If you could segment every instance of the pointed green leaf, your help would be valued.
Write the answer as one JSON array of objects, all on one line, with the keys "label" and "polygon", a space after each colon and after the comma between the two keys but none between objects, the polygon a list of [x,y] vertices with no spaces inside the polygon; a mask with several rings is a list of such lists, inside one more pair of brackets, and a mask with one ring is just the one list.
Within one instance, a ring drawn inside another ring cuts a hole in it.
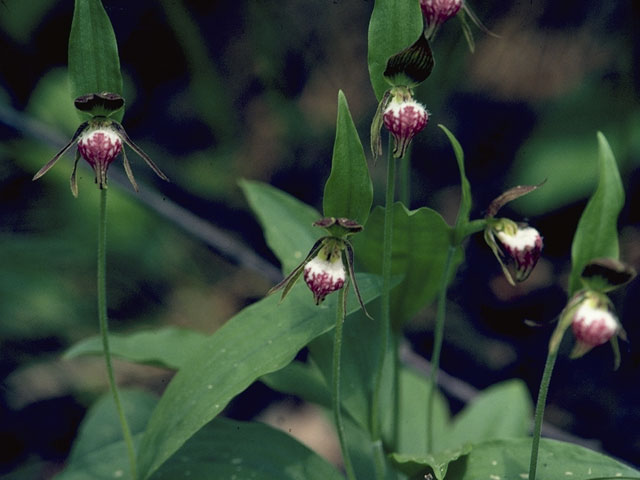
[{"label": "pointed green leaf", "polygon": [[373,189],[363,148],[351,115],[344,92],[340,91],[338,97],[338,110],[335,139],[333,152],[331,172],[324,189],[323,208],[325,217],[347,218],[355,221],[362,225],[366,222],[370,211],[373,198]]},{"label": "pointed green leaf", "polygon": [[75,6],[69,41],[68,61],[72,95],[73,99],[86,94],[105,92],[117,93],[122,96],[122,79],[116,39],[111,23],[104,9],[100,0],[75,0]]},{"label": "pointed green leaf", "polygon": [[[401,203],[395,203],[394,208],[394,238],[392,256],[392,275],[404,275],[403,281],[392,292],[392,308],[396,327],[401,325],[434,299],[440,287],[441,279],[445,266],[447,253],[451,240],[451,229],[437,212],[426,207],[410,211]],[[378,206],[372,213],[362,233],[353,238],[356,264],[363,265],[368,272],[381,273],[382,244],[384,221],[384,210]],[[463,256],[460,249],[454,259],[454,265],[459,264]]]},{"label": "pointed green leaf", "polygon": [[[56,480],[106,480],[115,478],[130,479],[130,473],[127,453],[117,412],[111,394],[106,394],[92,405],[80,426],[64,471],[56,476]],[[128,391],[120,391],[121,400],[134,440],[138,440],[147,423],[153,409],[157,401],[157,397],[144,392]]]},{"label": "pointed green leaf", "polygon": [[324,230],[311,225],[321,218],[321,214],[314,209],[284,192],[264,183],[241,180],[240,185],[252,209],[262,226],[267,244],[282,263],[283,272],[287,274],[303,261],[312,247],[319,238],[325,235]]},{"label": "pointed green leaf", "polygon": [[260,377],[260,381],[264,383],[272,389],[290,395],[294,395],[306,401],[318,404],[329,409],[331,408],[331,393],[323,375],[315,366],[304,363],[295,361],[285,367],[272,373]]},{"label": "pointed green leaf", "polygon": [[418,0],[376,0],[370,20],[368,35],[368,64],[371,83],[378,102],[389,86],[383,75],[386,68],[388,59],[413,44],[423,32],[423,19]]},{"label": "pointed green leaf", "polygon": [[[640,479],[640,472],[604,455],[580,446],[548,439],[541,439],[538,462],[537,479],[548,479],[613,480],[618,478],[629,479]],[[494,440],[473,444],[473,448],[468,456],[450,464],[447,479],[462,480],[495,479],[526,479],[528,475],[532,440],[527,438],[508,440]]]},{"label": "pointed green leaf", "polygon": [[[263,424],[231,421],[227,419],[216,419],[187,441],[177,454],[152,476],[151,480],[171,480],[252,478],[269,480],[343,480],[342,475],[324,459],[285,433]],[[67,466],[56,478],[60,480],[111,480],[115,478],[129,479],[126,450],[112,400],[109,394],[93,406],[82,424]],[[138,430],[145,424],[157,399],[147,394],[132,392],[123,392],[123,399],[132,427]]]},{"label": "pointed green leaf", "polygon": [[323,458],[287,434],[264,424],[233,421],[220,418],[213,422],[188,441],[175,457],[160,468],[150,479],[155,480],[228,479],[291,480],[344,480],[343,476]]},{"label": "pointed green leaf", "polygon": [[609,257],[617,260],[619,253],[617,222],[619,214],[624,204],[624,191],[615,158],[607,141],[602,133],[598,131],[599,160],[598,161],[599,179],[597,188],[590,199],[579,221],[572,245],[572,267],[569,285],[569,294],[572,295],[582,287],[580,277],[584,268],[592,259]]},{"label": "pointed green leaf", "polygon": [[[319,308],[313,304],[312,295],[304,285],[298,284],[280,305],[277,296],[270,296],[246,308],[231,319],[213,335],[209,337],[195,350],[170,383],[153,414],[140,444],[139,453],[139,471],[142,479],[147,478],[201,428],[219,414],[229,401],[261,376],[279,369],[288,364],[303,347],[316,337],[330,330],[334,325],[337,295],[331,295]],[[358,280],[366,302],[378,296],[380,285],[379,279],[362,275]],[[348,314],[361,308],[353,296],[349,296]]]},{"label": "pointed green leaf", "polygon": [[[172,369],[179,369],[186,361],[190,353],[196,349],[208,337],[204,334],[190,330],[173,327],[168,327],[160,329],[138,332],[126,335],[110,334],[110,350],[112,355],[137,363],[159,366]],[[102,355],[103,351],[102,339],[99,335],[83,340],[74,345],[64,353],[64,358],[69,359],[84,355]]]}]

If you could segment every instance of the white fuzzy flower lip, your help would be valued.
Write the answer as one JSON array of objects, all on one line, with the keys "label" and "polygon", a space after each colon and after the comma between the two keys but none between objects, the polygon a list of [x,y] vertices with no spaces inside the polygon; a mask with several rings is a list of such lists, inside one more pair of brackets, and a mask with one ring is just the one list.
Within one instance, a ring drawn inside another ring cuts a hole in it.
[{"label": "white fuzzy flower lip", "polygon": [[574,315],[572,321],[572,329],[577,340],[581,343],[588,347],[593,347],[601,345],[610,340],[619,331],[619,323],[612,313],[606,309],[593,306],[590,302],[586,302],[580,306]]},{"label": "white fuzzy flower lip", "polygon": [[[506,224],[506,226],[495,231],[495,235],[500,243],[500,248],[496,244],[493,248],[506,276],[510,283],[521,282],[527,279],[536,265],[541,255],[543,244],[543,240],[540,234],[535,228],[526,226],[518,226],[511,222]],[[507,257],[506,262],[513,272],[509,272],[509,268],[504,264],[501,257]],[[493,238],[493,233],[489,235],[489,239]],[[490,241],[495,244],[495,239]]]},{"label": "white fuzzy flower lip", "polygon": [[324,260],[316,256],[307,263],[304,268],[304,279],[307,285],[313,293],[316,306],[325,300],[327,295],[343,287],[346,279],[346,270],[340,257],[330,260]]},{"label": "white fuzzy flower lip", "polygon": [[512,250],[524,250],[530,248],[534,248],[541,239],[540,233],[534,227],[525,227],[523,228],[518,228],[515,234],[511,235],[503,231],[497,233],[498,238],[504,246]]},{"label": "white fuzzy flower lip", "polygon": [[394,100],[389,103],[383,114],[383,122],[394,138],[395,142],[393,153],[395,158],[399,158],[403,157],[406,150],[413,137],[423,129],[424,129],[428,122],[428,113],[424,106],[413,100],[399,101]]}]

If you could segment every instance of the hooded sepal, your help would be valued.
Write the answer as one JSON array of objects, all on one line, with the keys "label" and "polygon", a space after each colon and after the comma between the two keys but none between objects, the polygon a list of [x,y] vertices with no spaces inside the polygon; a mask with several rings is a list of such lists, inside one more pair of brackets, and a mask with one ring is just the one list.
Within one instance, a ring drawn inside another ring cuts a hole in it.
[{"label": "hooded sepal", "polygon": [[74,101],[74,106],[79,110],[85,113],[89,113],[93,116],[110,116],[119,111],[124,107],[125,103],[123,97],[118,94],[109,92],[103,92],[99,93],[93,93],[77,97]]},{"label": "hooded sepal", "polygon": [[626,284],[632,280],[636,275],[635,269],[631,266],[613,258],[597,258],[590,261],[584,268],[581,274],[581,279],[586,288],[597,291],[604,292],[609,292]]},{"label": "hooded sepal", "polygon": [[388,83],[393,86],[399,86],[411,88],[416,87],[429,77],[434,67],[434,58],[429,42],[424,33],[421,33],[418,39],[410,46],[398,53],[390,57],[387,62],[386,68],[383,74]]}]

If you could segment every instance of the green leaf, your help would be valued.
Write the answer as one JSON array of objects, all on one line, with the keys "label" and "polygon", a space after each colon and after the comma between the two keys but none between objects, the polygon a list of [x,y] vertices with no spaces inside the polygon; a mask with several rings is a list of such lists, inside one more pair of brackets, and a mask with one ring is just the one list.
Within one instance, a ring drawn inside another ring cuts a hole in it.
[{"label": "green leaf", "polygon": [[380,101],[385,91],[389,88],[389,84],[385,79],[383,74],[387,66],[388,59],[413,44],[423,32],[423,20],[418,0],[376,0],[370,20],[368,35],[368,64],[371,83],[377,100]]},{"label": "green leaf", "polygon": [[331,408],[331,394],[326,382],[320,371],[312,365],[305,363],[295,361],[275,372],[260,377],[260,381],[264,383],[272,389],[290,395],[294,395],[306,401],[315,403],[327,408]]},{"label": "green leaf", "polygon": [[449,139],[455,155],[459,169],[461,185],[461,198],[455,228],[455,234],[457,242],[463,241],[464,230],[469,221],[472,204],[472,200],[470,184],[466,176],[464,161],[464,153],[460,144],[453,134],[443,125],[439,124],[439,128],[442,129]]},{"label": "green leaf", "polygon": [[[425,207],[410,212],[402,203],[395,203],[394,208],[394,238],[392,256],[392,275],[404,274],[403,280],[392,292],[392,304],[391,309],[394,313],[394,326],[400,326],[433,300],[438,292],[445,266],[447,252],[451,241],[451,229],[437,212]],[[381,273],[382,244],[384,221],[384,210],[378,206],[372,213],[363,232],[355,237],[353,241],[356,263],[360,263],[368,272]],[[463,257],[460,249],[454,259],[454,265],[458,265]]]},{"label": "green leaf", "polygon": [[105,92],[123,94],[122,80],[116,38],[110,21],[104,9],[100,0],[75,0],[75,6],[69,41],[68,61],[72,95],[73,99],[86,94]]},{"label": "green leaf", "polygon": [[[187,441],[175,456],[163,465],[151,478],[155,480],[254,478],[268,480],[342,480],[340,473],[325,460],[285,433],[262,424],[239,422],[223,419],[216,419]],[[82,424],[66,469],[55,478],[62,480],[111,480],[115,478],[129,479],[126,450],[111,397],[107,395],[93,406]],[[134,431],[141,431],[158,399],[147,394],[131,392],[123,392],[124,405]]]},{"label": "green leaf", "polygon": [[363,148],[351,116],[345,95],[341,90],[338,96],[338,110],[335,139],[333,152],[331,172],[324,189],[323,207],[325,217],[348,218],[364,225],[368,217],[373,199],[373,189]]},{"label": "green leaf", "polygon": [[[137,363],[153,365],[173,369],[179,369],[187,360],[190,354],[200,346],[208,338],[204,334],[190,330],[174,327],[168,327],[160,329],[133,333],[124,335],[120,334],[110,334],[110,350],[112,355]],[[69,359],[84,355],[102,355],[103,349],[101,336],[95,336],[81,341],[69,348],[64,354],[64,358]]]},{"label": "green leaf", "polygon": [[391,457],[393,462],[399,470],[407,475],[411,478],[421,479],[428,478],[426,474],[431,474],[438,480],[443,480],[447,474],[448,467],[450,463],[468,454],[473,448],[468,444],[463,447],[455,449],[445,450],[434,454],[420,455],[412,455],[396,453],[392,454]]},{"label": "green leaf", "polygon": [[264,183],[241,180],[240,185],[252,209],[262,226],[267,244],[282,263],[282,268],[285,273],[292,271],[307,255],[309,251],[318,239],[324,235],[324,230],[312,226],[313,222],[320,219],[321,215],[314,209],[284,192]]},{"label": "green leaf", "polygon": [[165,464],[152,476],[152,480],[211,479],[309,480],[343,480],[344,478],[331,464],[287,434],[263,424],[232,421],[220,418],[213,422],[189,440],[173,459]]},{"label": "green leaf", "polygon": [[[117,412],[111,394],[105,394],[90,408],[80,427],[65,469],[62,473],[56,476],[57,480],[104,480],[116,478],[128,479],[130,473],[127,453]],[[121,391],[121,400],[133,437],[137,440],[144,429],[150,416],[154,406],[157,402],[157,397],[144,392],[128,391]]]},{"label": "green leaf", "polygon": [[[172,380],[154,412],[140,444],[139,453],[139,470],[142,479],[147,478],[201,428],[221,412],[229,401],[261,376],[284,367],[295,357],[296,353],[316,337],[328,331],[334,326],[336,303],[336,295],[330,296],[319,308],[313,304],[310,292],[299,283],[281,305],[277,296],[270,296],[246,308],[231,319],[213,335],[205,340],[193,353]],[[381,283],[370,276],[361,276],[358,280],[365,302],[377,297]],[[351,295],[347,313],[351,313],[361,308]]]},{"label": "green leaf", "polygon": [[[402,454],[419,455],[427,451],[427,398],[429,398],[430,385],[427,377],[407,368],[400,368],[400,389],[399,432],[397,452]],[[440,441],[448,430],[450,414],[446,398],[437,390],[434,396],[433,417],[434,421],[433,430],[433,436],[437,447],[442,446]],[[387,429],[386,435],[390,438],[390,425]]]},{"label": "green leaf", "polygon": [[[640,472],[613,459],[580,446],[543,438],[540,443],[537,478],[554,480],[561,479],[599,480],[621,478],[640,479]],[[450,464],[447,480],[509,479],[527,479],[531,452],[531,438],[508,440],[495,440],[474,444],[471,452],[467,457]]]},{"label": "green leaf", "polygon": [[599,176],[598,187],[590,199],[579,221],[572,245],[572,267],[569,285],[569,294],[572,295],[582,287],[580,277],[585,266],[594,258],[607,257],[618,259],[619,251],[617,225],[618,216],[624,204],[624,191],[615,158],[606,139],[602,133],[598,132],[599,159],[598,164]]},{"label": "green leaf", "polygon": [[533,405],[526,385],[521,380],[510,380],[492,386],[483,391],[455,417],[453,423],[442,438],[438,441],[438,445],[444,448],[455,448],[470,442],[474,443],[491,439],[522,437],[528,433],[532,417]]}]

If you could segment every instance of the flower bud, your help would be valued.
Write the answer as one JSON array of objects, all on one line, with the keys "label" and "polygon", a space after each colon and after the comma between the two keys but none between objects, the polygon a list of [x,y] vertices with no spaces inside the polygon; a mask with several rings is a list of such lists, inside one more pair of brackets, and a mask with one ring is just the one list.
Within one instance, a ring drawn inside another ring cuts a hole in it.
[{"label": "flower bud", "polygon": [[449,19],[456,15],[462,6],[462,0],[420,0],[420,6],[424,16],[427,29],[434,29],[441,25]]},{"label": "flower bud", "polygon": [[78,150],[80,154],[92,167],[96,175],[96,181],[101,189],[107,183],[107,169],[117,156],[122,150],[122,140],[116,131],[105,124],[98,123],[86,130],[81,134],[78,140]]},{"label": "flower bud", "polygon": [[313,294],[316,305],[319,305],[325,298],[329,294],[343,287],[346,279],[346,271],[340,254],[326,257],[321,249],[318,255],[308,262],[304,268],[304,279],[307,285]]},{"label": "flower bud", "polygon": [[408,146],[413,137],[425,127],[428,121],[428,113],[424,106],[413,100],[400,100],[393,98],[385,110],[383,116],[383,122],[386,128],[390,131],[394,138],[395,144],[393,152],[395,158],[399,158],[403,157]]},{"label": "flower bud", "polygon": [[610,340],[619,330],[619,323],[615,316],[610,312],[608,308],[601,306],[596,298],[587,297],[576,311],[572,319],[572,330],[578,342],[584,348],[589,349],[603,344]]}]

